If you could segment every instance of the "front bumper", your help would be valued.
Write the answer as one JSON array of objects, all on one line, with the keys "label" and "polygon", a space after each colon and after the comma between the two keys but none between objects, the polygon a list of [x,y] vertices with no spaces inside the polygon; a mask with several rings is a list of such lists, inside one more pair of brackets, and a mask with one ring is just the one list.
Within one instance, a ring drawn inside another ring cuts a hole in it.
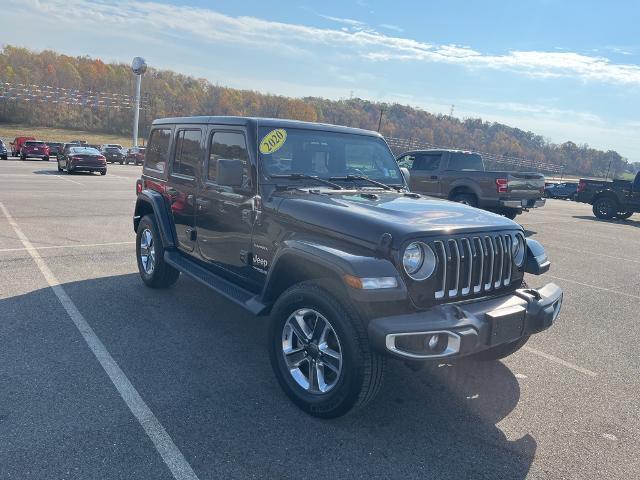
[{"label": "front bumper", "polygon": [[[523,336],[540,332],[550,327],[556,320],[560,312],[564,292],[556,285],[551,283],[539,289],[520,289],[509,295],[483,300],[454,304],[436,306],[426,311],[374,319],[369,322],[368,333],[370,341],[377,350],[391,356],[407,359],[433,359],[449,357],[461,357],[516,340]],[[436,338],[432,350],[428,346],[428,340]]]},{"label": "front bumper", "polygon": [[544,206],[546,202],[544,198],[534,199],[512,200],[500,200],[500,205],[506,208],[528,209],[531,208],[539,208]]}]

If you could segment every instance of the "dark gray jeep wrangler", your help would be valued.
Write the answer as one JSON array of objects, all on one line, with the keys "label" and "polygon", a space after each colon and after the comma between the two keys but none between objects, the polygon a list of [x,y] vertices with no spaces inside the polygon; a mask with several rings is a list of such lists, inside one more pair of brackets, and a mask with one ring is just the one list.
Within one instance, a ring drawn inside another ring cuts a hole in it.
[{"label": "dark gray jeep wrangler", "polygon": [[380,389],[386,358],[417,362],[473,356],[482,360],[496,360],[517,351],[531,335],[550,327],[559,315],[563,292],[554,284],[532,290],[523,283],[524,273],[543,274],[551,265],[539,243],[525,238],[522,228],[509,219],[462,204],[423,197],[410,192],[390,150],[380,134],[351,128],[271,119],[220,117],[193,117],[156,120],[151,129],[142,177],[138,182],[134,221],[138,267],[144,283],[155,288],[169,287],[184,273],[270,323],[268,345],[273,370],[284,391],[300,408],[317,417],[336,417],[370,401]]}]

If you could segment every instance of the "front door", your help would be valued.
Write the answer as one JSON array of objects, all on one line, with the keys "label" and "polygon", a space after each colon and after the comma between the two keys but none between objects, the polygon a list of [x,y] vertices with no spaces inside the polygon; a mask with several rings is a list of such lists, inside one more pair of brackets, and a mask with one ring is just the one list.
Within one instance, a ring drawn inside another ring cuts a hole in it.
[{"label": "front door", "polygon": [[196,180],[199,176],[201,155],[201,148],[203,133],[201,129],[190,126],[188,127],[179,127],[175,129],[168,181],[165,192],[169,200],[176,231],[176,235],[179,248],[188,252],[193,251],[196,237],[195,228],[195,212],[197,185]]},{"label": "front door", "polygon": [[442,153],[415,153],[411,168],[410,169],[411,190],[420,193],[433,196],[441,196],[442,189],[439,177]]},{"label": "front door", "polygon": [[[250,155],[247,146],[247,136],[244,128],[225,126],[218,127],[212,126],[207,136],[205,168],[196,202],[196,225],[198,232],[197,242],[200,253],[203,259],[221,268],[245,282],[250,283],[252,278],[250,263],[251,238],[255,216],[254,211],[255,183],[252,179]],[[244,162],[244,180],[242,187],[231,187],[216,184],[217,162],[221,159],[236,159]]]}]

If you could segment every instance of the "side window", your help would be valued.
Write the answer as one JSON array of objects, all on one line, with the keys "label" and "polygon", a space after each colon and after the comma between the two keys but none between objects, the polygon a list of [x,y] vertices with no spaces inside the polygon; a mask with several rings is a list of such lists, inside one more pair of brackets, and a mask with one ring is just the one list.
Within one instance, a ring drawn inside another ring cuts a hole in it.
[{"label": "side window", "polygon": [[155,170],[163,173],[167,164],[171,134],[171,129],[154,129],[151,133],[145,158],[145,168]]},{"label": "side window", "polygon": [[415,160],[413,164],[413,170],[431,171],[435,171],[439,170],[440,166],[441,158],[441,154],[423,154],[421,155],[416,155]]},{"label": "side window", "polygon": [[198,163],[200,156],[200,144],[202,134],[200,130],[179,130],[176,135],[176,140],[175,155],[172,168],[172,173],[184,175],[192,177],[196,177]]},{"label": "side window", "polygon": [[413,168],[415,157],[414,155],[405,155],[399,159],[398,162],[398,166],[406,168],[410,170]]},{"label": "side window", "polygon": [[208,163],[208,174],[207,178],[212,181],[215,181],[217,177],[217,163],[219,159],[236,159],[241,160],[244,164],[244,175],[243,188],[248,188],[250,185],[250,163],[244,134],[240,132],[216,131],[210,138],[209,156]]}]

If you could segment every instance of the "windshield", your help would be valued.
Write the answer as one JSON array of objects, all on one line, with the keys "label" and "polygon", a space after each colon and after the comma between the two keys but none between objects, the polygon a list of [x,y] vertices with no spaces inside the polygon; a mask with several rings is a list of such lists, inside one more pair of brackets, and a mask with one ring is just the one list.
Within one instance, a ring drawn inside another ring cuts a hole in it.
[{"label": "windshield", "polygon": [[[349,175],[362,176],[390,185],[403,184],[402,177],[392,154],[385,142],[379,137],[333,132],[328,132],[305,129],[275,129],[271,127],[260,127],[259,132],[260,145],[259,146],[261,173],[266,176],[276,175],[299,174],[315,176],[325,179]],[[302,179],[304,183],[309,181]]]}]

